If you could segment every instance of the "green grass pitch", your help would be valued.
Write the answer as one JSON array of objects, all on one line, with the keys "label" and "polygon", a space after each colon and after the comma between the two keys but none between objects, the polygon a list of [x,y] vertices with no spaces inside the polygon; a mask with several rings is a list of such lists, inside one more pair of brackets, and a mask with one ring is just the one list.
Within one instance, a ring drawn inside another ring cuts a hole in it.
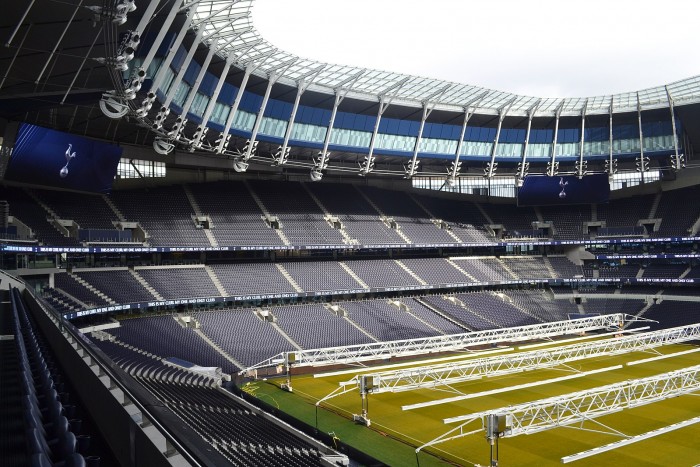
[{"label": "green grass pitch", "polygon": [[[339,387],[338,382],[350,380],[354,374],[367,373],[372,369],[334,376],[295,375],[292,380],[293,394],[278,388],[284,379],[273,379],[249,384],[246,391],[326,433],[333,432],[343,442],[359,449],[386,464],[398,466],[411,465],[430,466],[452,464],[471,466],[490,464],[489,446],[482,432],[429,448],[416,458],[415,448],[443,434],[455,425],[445,425],[442,419],[597,387],[627,380],[645,377],[700,364],[700,352],[622,368],[570,380],[484,396],[451,403],[404,411],[401,406],[458,395],[452,389],[468,394],[534,382],[571,374],[567,368],[538,370],[462,383],[446,388],[369,395],[368,412],[371,428],[352,423],[352,414],[361,413],[360,394],[356,391],[329,400],[317,411],[314,403]],[[499,445],[499,466],[559,466],[562,457],[620,440],[620,436],[566,427],[561,427],[543,432],[501,439]],[[653,438],[574,462],[573,466],[694,466],[700,464],[700,423]],[[700,415],[700,395],[687,395],[608,415],[595,419],[627,435],[637,435]],[[653,353],[634,352],[622,355],[585,360],[571,364],[576,370],[587,371],[651,357]],[[664,354],[674,353],[694,347],[690,345],[672,345],[657,349]],[[602,427],[587,421],[582,427],[598,431]]]}]

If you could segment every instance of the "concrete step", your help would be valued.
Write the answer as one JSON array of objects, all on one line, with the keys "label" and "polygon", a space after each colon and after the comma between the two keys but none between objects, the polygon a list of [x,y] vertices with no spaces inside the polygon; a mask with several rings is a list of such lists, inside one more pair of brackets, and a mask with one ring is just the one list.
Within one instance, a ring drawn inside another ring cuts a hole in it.
[{"label": "concrete step", "polygon": [[428,283],[421,278],[414,272],[409,268],[402,262],[399,260],[394,260],[396,264],[397,264],[410,275],[415,279],[422,285],[428,285]]},{"label": "concrete step", "polygon": [[205,265],[204,268],[207,273],[219,292],[222,297],[225,297],[230,295],[221,283],[218,277],[215,273],[210,267]]},{"label": "concrete step", "polygon": [[369,289],[370,288],[347,264],[343,262],[339,262],[338,264],[363,288]]},{"label": "concrete step", "polygon": [[303,293],[304,291],[296,282],[289,273],[280,263],[274,264],[277,268],[292,286],[298,294],[299,293]]},{"label": "concrete step", "polygon": [[130,268],[129,271],[136,280],[143,285],[154,298],[159,301],[163,301],[165,300],[144,278],[138,274],[138,272]]}]

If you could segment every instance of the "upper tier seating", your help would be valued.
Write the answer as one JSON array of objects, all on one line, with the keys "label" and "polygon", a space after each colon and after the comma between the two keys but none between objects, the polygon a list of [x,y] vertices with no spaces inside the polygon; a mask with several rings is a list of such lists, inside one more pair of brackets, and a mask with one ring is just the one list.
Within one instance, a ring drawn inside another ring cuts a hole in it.
[{"label": "upper tier seating", "polygon": [[236,371],[235,366],[226,359],[190,328],[184,328],[171,316],[151,316],[142,318],[122,320],[119,328],[108,329],[107,333],[113,335],[122,342],[148,352],[162,358],[174,357],[200,365],[212,367],[220,367],[224,371],[228,373]]},{"label": "upper tier seating", "polygon": [[689,231],[695,222],[700,216],[700,204],[694,201],[700,197],[700,186],[694,186],[675,190],[665,191],[661,194],[661,199],[654,217],[662,219],[659,229],[654,235],[657,236],[689,236]]},{"label": "upper tier seating", "polygon": [[403,234],[407,236],[413,243],[453,243],[457,241],[445,231],[441,229],[432,222],[429,215],[405,193],[381,189],[373,187],[364,187],[360,189],[371,199],[384,215],[393,218],[399,225]]},{"label": "upper tier seating", "polygon": [[37,189],[33,191],[40,200],[47,205],[62,219],[68,219],[73,220],[79,224],[81,229],[114,229],[113,221],[118,219],[101,195]]},{"label": "upper tier seating", "polygon": [[240,295],[269,294],[284,293],[294,293],[295,289],[293,287],[274,264],[268,263],[243,263],[241,264],[215,264],[210,266],[230,296]]},{"label": "upper tier seating", "polygon": [[[454,243],[460,240],[467,243],[489,243],[495,240],[484,226],[488,224],[504,225],[504,238],[544,237],[544,233],[533,229],[533,223],[539,219],[535,208],[519,207],[512,203],[476,204],[468,199],[434,197],[419,190],[400,191],[338,183],[309,183],[253,180],[246,183],[239,181],[215,182],[132,190],[116,190],[109,196],[128,221],[139,222],[147,231],[150,245],[208,247],[214,240],[221,246],[284,245],[280,232],[293,245],[358,243],[364,245],[387,245],[413,243]],[[649,217],[655,194],[613,200],[596,206],[594,220],[591,205],[538,207],[542,220],[553,222],[554,239],[587,239],[582,223],[595,220],[605,222],[606,227],[598,229],[598,236],[615,236],[644,235],[644,228],[637,225],[638,221]],[[90,229],[99,236],[115,230],[111,223],[117,218],[102,196],[34,189],[35,194],[60,217],[75,220],[82,229]],[[4,187],[0,192],[0,198],[9,201],[11,213],[34,230],[39,240],[50,245],[78,245],[78,240],[65,237],[47,221],[49,213],[21,188]],[[658,232],[647,232],[654,236],[686,235],[700,215],[700,207],[685,201],[694,197],[700,188],[691,187],[663,192],[655,217],[663,219]],[[196,205],[203,216],[209,216],[212,242],[194,220]],[[279,218],[281,231],[270,228],[254,195],[260,200],[269,214]],[[337,217],[344,230],[343,234],[326,221],[327,214]],[[397,228],[393,228],[389,220],[382,221],[382,215],[393,220]],[[445,230],[432,222],[441,219]],[[186,190],[191,191],[193,203],[188,198]]]},{"label": "upper tier seating", "polygon": [[412,276],[393,260],[352,260],[344,263],[364,282],[370,287],[390,287],[410,285],[420,285],[419,281]]},{"label": "upper tier seating", "polygon": [[211,232],[219,244],[228,246],[239,245],[282,245],[283,243],[276,231],[268,226],[263,219],[263,214],[245,184],[238,182],[216,182],[212,183],[193,184],[188,186],[196,200],[203,214],[209,216],[212,222]]},{"label": "upper tier seating", "polygon": [[310,244],[343,244],[343,236],[325,220],[323,211],[299,183],[286,183],[263,181],[251,181],[250,186],[265,206],[270,215],[277,216],[282,225],[282,231],[291,244],[297,245]]},{"label": "upper tier seating", "polygon": [[380,221],[380,215],[357,190],[353,185],[319,183],[306,185],[309,189],[323,204],[326,210],[332,215],[338,217],[347,233],[360,244],[401,244],[406,243],[395,231]]},{"label": "upper tier seating", "polygon": [[8,201],[10,214],[18,219],[32,229],[37,239],[45,245],[60,246],[79,246],[78,242],[75,238],[66,237],[47,221],[51,217],[46,210],[38,204],[21,188],[0,187],[0,199]]},{"label": "upper tier seating", "polygon": [[215,297],[221,295],[204,268],[202,267],[188,267],[186,268],[136,268],[136,272],[141,276],[162,296],[167,299],[205,297]]},{"label": "upper tier seating", "polygon": [[342,290],[352,290],[361,288],[361,285],[344,269],[336,261],[325,261],[321,262],[288,262],[281,264],[300,287],[307,292],[333,291]]},{"label": "upper tier seating", "polygon": [[144,302],[155,299],[134,276],[126,270],[111,270],[109,271],[76,271],[76,275],[84,280],[118,303]]},{"label": "upper tier seating", "polygon": [[348,312],[348,318],[380,341],[388,341],[426,337],[440,334],[436,330],[428,326],[409,313],[401,310],[395,305],[391,304],[384,300],[373,300],[367,301],[343,302],[339,304]]},{"label": "upper tier seating", "polygon": [[320,304],[309,304],[307,305],[285,306],[275,307],[272,312],[277,318],[277,324],[297,343],[303,348],[318,348],[369,343],[375,341],[347,320],[332,313]]},{"label": "upper tier seating", "polygon": [[207,247],[211,245],[203,231],[197,228],[193,219],[194,213],[184,190],[182,186],[170,186],[147,189],[115,191],[110,195],[128,221],[138,221],[146,230],[150,236],[149,243],[154,246],[196,246]]}]

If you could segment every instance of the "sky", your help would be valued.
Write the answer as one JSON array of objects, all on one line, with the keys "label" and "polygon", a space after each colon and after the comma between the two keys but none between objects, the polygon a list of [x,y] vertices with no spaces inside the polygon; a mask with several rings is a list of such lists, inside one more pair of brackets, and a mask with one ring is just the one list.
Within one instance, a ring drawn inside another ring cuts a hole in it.
[{"label": "sky", "polygon": [[277,47],[303,57],[331,63],[371,68],[451,81],[537,97],[583,97],[632,91],[665,84],[700,74],[700,34],[697,30],[697,19],[700,15],[700,0],[666,0],[662,2],[645,0],[429,0],[256,0],[253,7],[253,23],[264,38]]}]

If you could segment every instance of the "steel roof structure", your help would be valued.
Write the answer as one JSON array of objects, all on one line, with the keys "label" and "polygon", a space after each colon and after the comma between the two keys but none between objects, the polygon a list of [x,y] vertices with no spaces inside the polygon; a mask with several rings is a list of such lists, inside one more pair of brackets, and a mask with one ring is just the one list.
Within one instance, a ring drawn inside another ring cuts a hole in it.
[{"label": "steel roof structure", "polygon": [[236,57],[234,61],[245,66],[253,64],[257,67],[253,73],[264,78],[283,69],[278,81],[295,87],[299,80],[319,71],[308,89],[330,94],[353,79],[352,90],[348,95],[353,98],[376,101],[391,91],[396,92],[393,104],[419,107],[428,102],[435,102],[439,110],[456,111],[474,105],[474,97],[479,97],[477,111],[482,114],[497,114],[507,107],[509,116],[525,116],[534,111],[534,116],[578,116],[584,113],[590,115],[635,111],[639,108],[648,109],[668,107],[670,98],[678,105],[700,102],[700,76],[641,90],[601,96],[560,98],[541,98],[521,95],[464,84],[364,68],[325,63],[295,55],[267,41],[255,27],[253,19],[254,0],[185,0],[185,5],[194,8],[192,25],[203,30],[204,39],[209,41],[209,46],[219,48],[224,55]]}]

